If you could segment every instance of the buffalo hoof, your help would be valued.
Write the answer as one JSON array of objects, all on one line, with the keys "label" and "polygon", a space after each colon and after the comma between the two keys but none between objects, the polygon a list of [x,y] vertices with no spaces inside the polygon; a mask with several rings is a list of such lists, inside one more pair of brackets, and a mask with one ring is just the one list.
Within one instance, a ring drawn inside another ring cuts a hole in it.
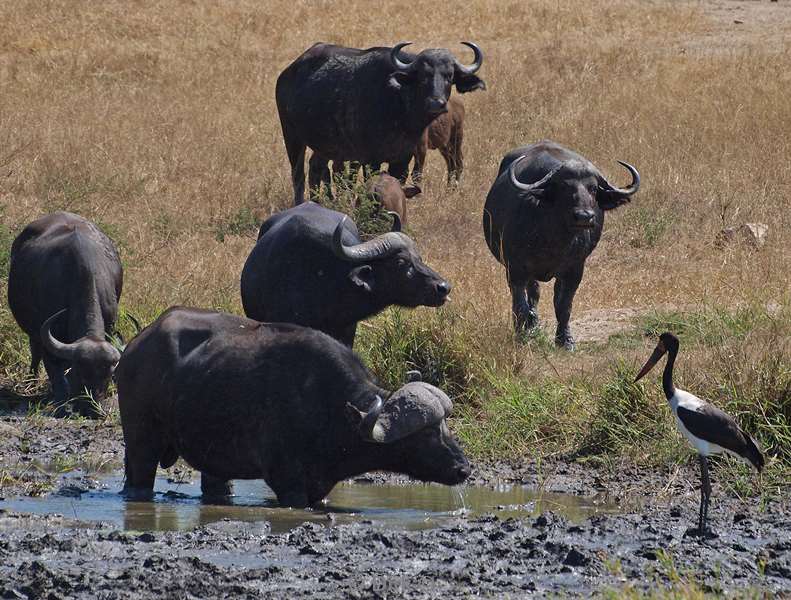
[{"label": "buffalo hoof", "polygon": [[562,336],[556,336],[555,341],[556,346],[560,347],[567,351],[572,352],[575,350],[575,341],[571,335],[566,335]]},{"label": "buffalo hoof", "polygon": [[154,493],[153,489],[128,486],[124,486],[123,490],[119,493],[127,500],[132,501],[151,501],[154,497]]}]

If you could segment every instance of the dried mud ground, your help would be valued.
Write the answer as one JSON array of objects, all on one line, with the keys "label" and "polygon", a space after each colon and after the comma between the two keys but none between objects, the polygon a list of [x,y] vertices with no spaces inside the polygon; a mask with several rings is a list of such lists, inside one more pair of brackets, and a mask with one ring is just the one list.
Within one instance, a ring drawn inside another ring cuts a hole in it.
[{"label": "dried mud ground", "polygon": [[[306,523],[284,534],[272,534],[267,522],[247,523],[226,520],[186,531],[158,532],[124,531],[111,523],[78,521],[59,515],[29,515],[0,510],[0,598],[208,598],[212,597],[409,598],[509,597],[587,595],[609,590],[648,590],[693,581],[705,591],[743,592],[746,588],[768,596],[791,595],[791,514],[786,493],[774,494],[775,499],[738,499],[721,488],[716,473],[711,518],[716,537],[704,540],[687,533],[697,509],[697,473],[690,467],[649,470],[618,464],[604,469],[569,461],[476,464],[470,484],[496,486],[508,482],[579,495],[603,494],[622,505],[623,515],[598,515],[574,523],[551,511],[521,519],[461,515],[445,521],[438,528],[415,531],[392,529],[368,520],[352,524]],[[83,466],[87,471],[118,467],[123,453],[120,428],[116,424],[42,417],[0,416],[0,496],[59,493],[57,471]],[[400,482],[404,479],[376,474],[372,482]],[[83,484],[90,489],[93,479],[85,476]]]}]

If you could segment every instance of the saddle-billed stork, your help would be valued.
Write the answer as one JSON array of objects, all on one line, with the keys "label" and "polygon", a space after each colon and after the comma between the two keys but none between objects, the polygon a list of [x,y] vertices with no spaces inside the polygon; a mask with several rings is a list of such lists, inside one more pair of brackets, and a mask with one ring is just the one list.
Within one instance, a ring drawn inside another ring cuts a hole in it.
[{"label": "saddle-billed stork", "polygon": [[700,464],[702,484],[698,526],[698,535],[705,535],[711,486],[709,478],[707,456],[727,452],[749,462],[760,472],[764,465],[764,458],[755,440],[740,427],[733,418],[721,410],[690,393],[675,387],[673,383],[673,370],[679,347],[679,339],[671,333],[667,332],[660,335],[658,345],[635,379],[635,383],[646,375],[667,352],[668,356],[663,375],[663,389],[680,431],[697,450]]}]

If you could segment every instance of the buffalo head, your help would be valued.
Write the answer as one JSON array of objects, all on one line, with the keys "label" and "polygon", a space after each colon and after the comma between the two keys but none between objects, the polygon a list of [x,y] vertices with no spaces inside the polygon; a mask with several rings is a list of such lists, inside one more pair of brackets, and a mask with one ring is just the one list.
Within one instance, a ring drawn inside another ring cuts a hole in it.
[{"label": "buffalo head", "polygon": [[475,55],[473,64],[469,66],[462,65],[447,49],[427,49],[422,51],[410,62],[406,62],[399,57],[400,50],[412,42],[397,43],[392,49],[390,57],[395,70],[390,76],[389,83],[394,89],[402,91],[416,110],[421,110],[432,117],[447,112],[447,105],[451,92],[451,86],[455,85],[458,93],[464,93],[479,89],[485,89],[485,82],[475,75],[482,65],[483,54],[475,43],[461,42],[472,49]]},{"label": "buffalo head", "polygon": [[72,392],[80,393],[84,387],[95,401],[100,401],[105,398],[110,380],[122,354],[114,345],[102,338],[89,335],[81,338],[71,343],[65,343],[58,340],[53,336],[51,329],[55,320],[67,310],[63,309],[49,317],[42,325],[40,329],[41,340],[46,351],[57,358],[69,364],[71,369],[69,377],[73,385]]},{"label": "buffalo head", "polygon": [[415,381],[406,384],[392,394],[385,403],[380,396],[376,396],[367,412],[362,412],[347,403],[347,417],[363,439],[374,443],[387,445],[393,469],[407,474],[422,481],[432,481],[448,485],[455,485],[464,481],[470,474],[470,466],[462,450],[449,431],[445,420],[452,410],[451,400],[439,389],[426,383]]},{"label": "buffalo head", "polygon": [[[437,273],[423,263],[414,243],[409,237],[399,231],[392,231],[379,236],[369,241],[351,246],[344,245],[342,239],[347,217],[343,217],[333,233],[333,250],[337,257],[351,264],[352,268],[347,276],[352,283],[382,306],[392,304],[409,307],[423,306],[440,306],[446,302],[452,286]],[[400,220],[395,218],[394,229],[400,229]]]},{"label": "buffalo head", "polygon": [[592,164],[586,161],[568,160],[557,164],[536,181],[529,183],[519,181],[516,174],[516,167],[526,156],[522,155],[511,163],[508,173],[512,185],[522,194],[530,197],[535,205],[548,204],[547,209],[558,215],[562,215],[564,227],[575,230],[584,230],[602,226],[602,211],[610,210],[630,201],[631,196],[638,191],[640,184],[640,175],[632,165],[618,160],[632,175],[632,182],[628,188],[615,188]]}]

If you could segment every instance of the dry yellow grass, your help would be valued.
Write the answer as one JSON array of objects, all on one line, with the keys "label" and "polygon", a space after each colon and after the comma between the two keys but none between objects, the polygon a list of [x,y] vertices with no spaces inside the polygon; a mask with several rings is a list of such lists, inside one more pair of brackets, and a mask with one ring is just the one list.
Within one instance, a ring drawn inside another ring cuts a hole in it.
[{"label": "dry yellow grass", "polygon": [[[238,275],[256,236],[254,231],[217,240],[216,231],[247,209],[260,219],[289,204],[292,186],[273,95],[278,73],[311,44],[319,40],[360,47],[414,40],[419,47],[449,46],[466,62],[470,57],[458,40],[475,40],[487,55],[481,73],[490,89],[466,95],[465,184],[456,192],[444,188],[444,164],[437,153],[430,155],[422,199],[412,202],[410,220],[425,260],[454,282],[454,305],[475,338],[486,339],[486,349],[513,359],[529,351],[513,345],[505,274],[485,247],[480,224],[482,206],[502,155],[516,145],[551,137],[586,155],[617,183],[627,179],[615,159],[628,160],[640,169],[645,184],[630,206],[608,214],[603,241],[590,260],[572,315],[579,319],[592,309],[717,306],[789,302],[789,198],[791,194],[791,107],[787,90],[791,88],[791,10],[769,2],[670,2],[626,0],[569,0],[433,2],[390,3],[310,1],[170,2],[8,0],[0,4],[0,199],[4,224],[15,228],[55,208],[73,210],[106,226],[120,244],[125,265],[124,305],[148,319],[172,303],[240,311]],[[720,228],[753,220],[770,224],[767,246],[757,251],[738,244],[721,250],[713,244]],[[561,375],[597,368],[605,358],[557,355],[552,358]],[[540,314],[552,325],[551,286],[544,286]],[[523,364],[524,369],[549,369],[544,361]]]}]

